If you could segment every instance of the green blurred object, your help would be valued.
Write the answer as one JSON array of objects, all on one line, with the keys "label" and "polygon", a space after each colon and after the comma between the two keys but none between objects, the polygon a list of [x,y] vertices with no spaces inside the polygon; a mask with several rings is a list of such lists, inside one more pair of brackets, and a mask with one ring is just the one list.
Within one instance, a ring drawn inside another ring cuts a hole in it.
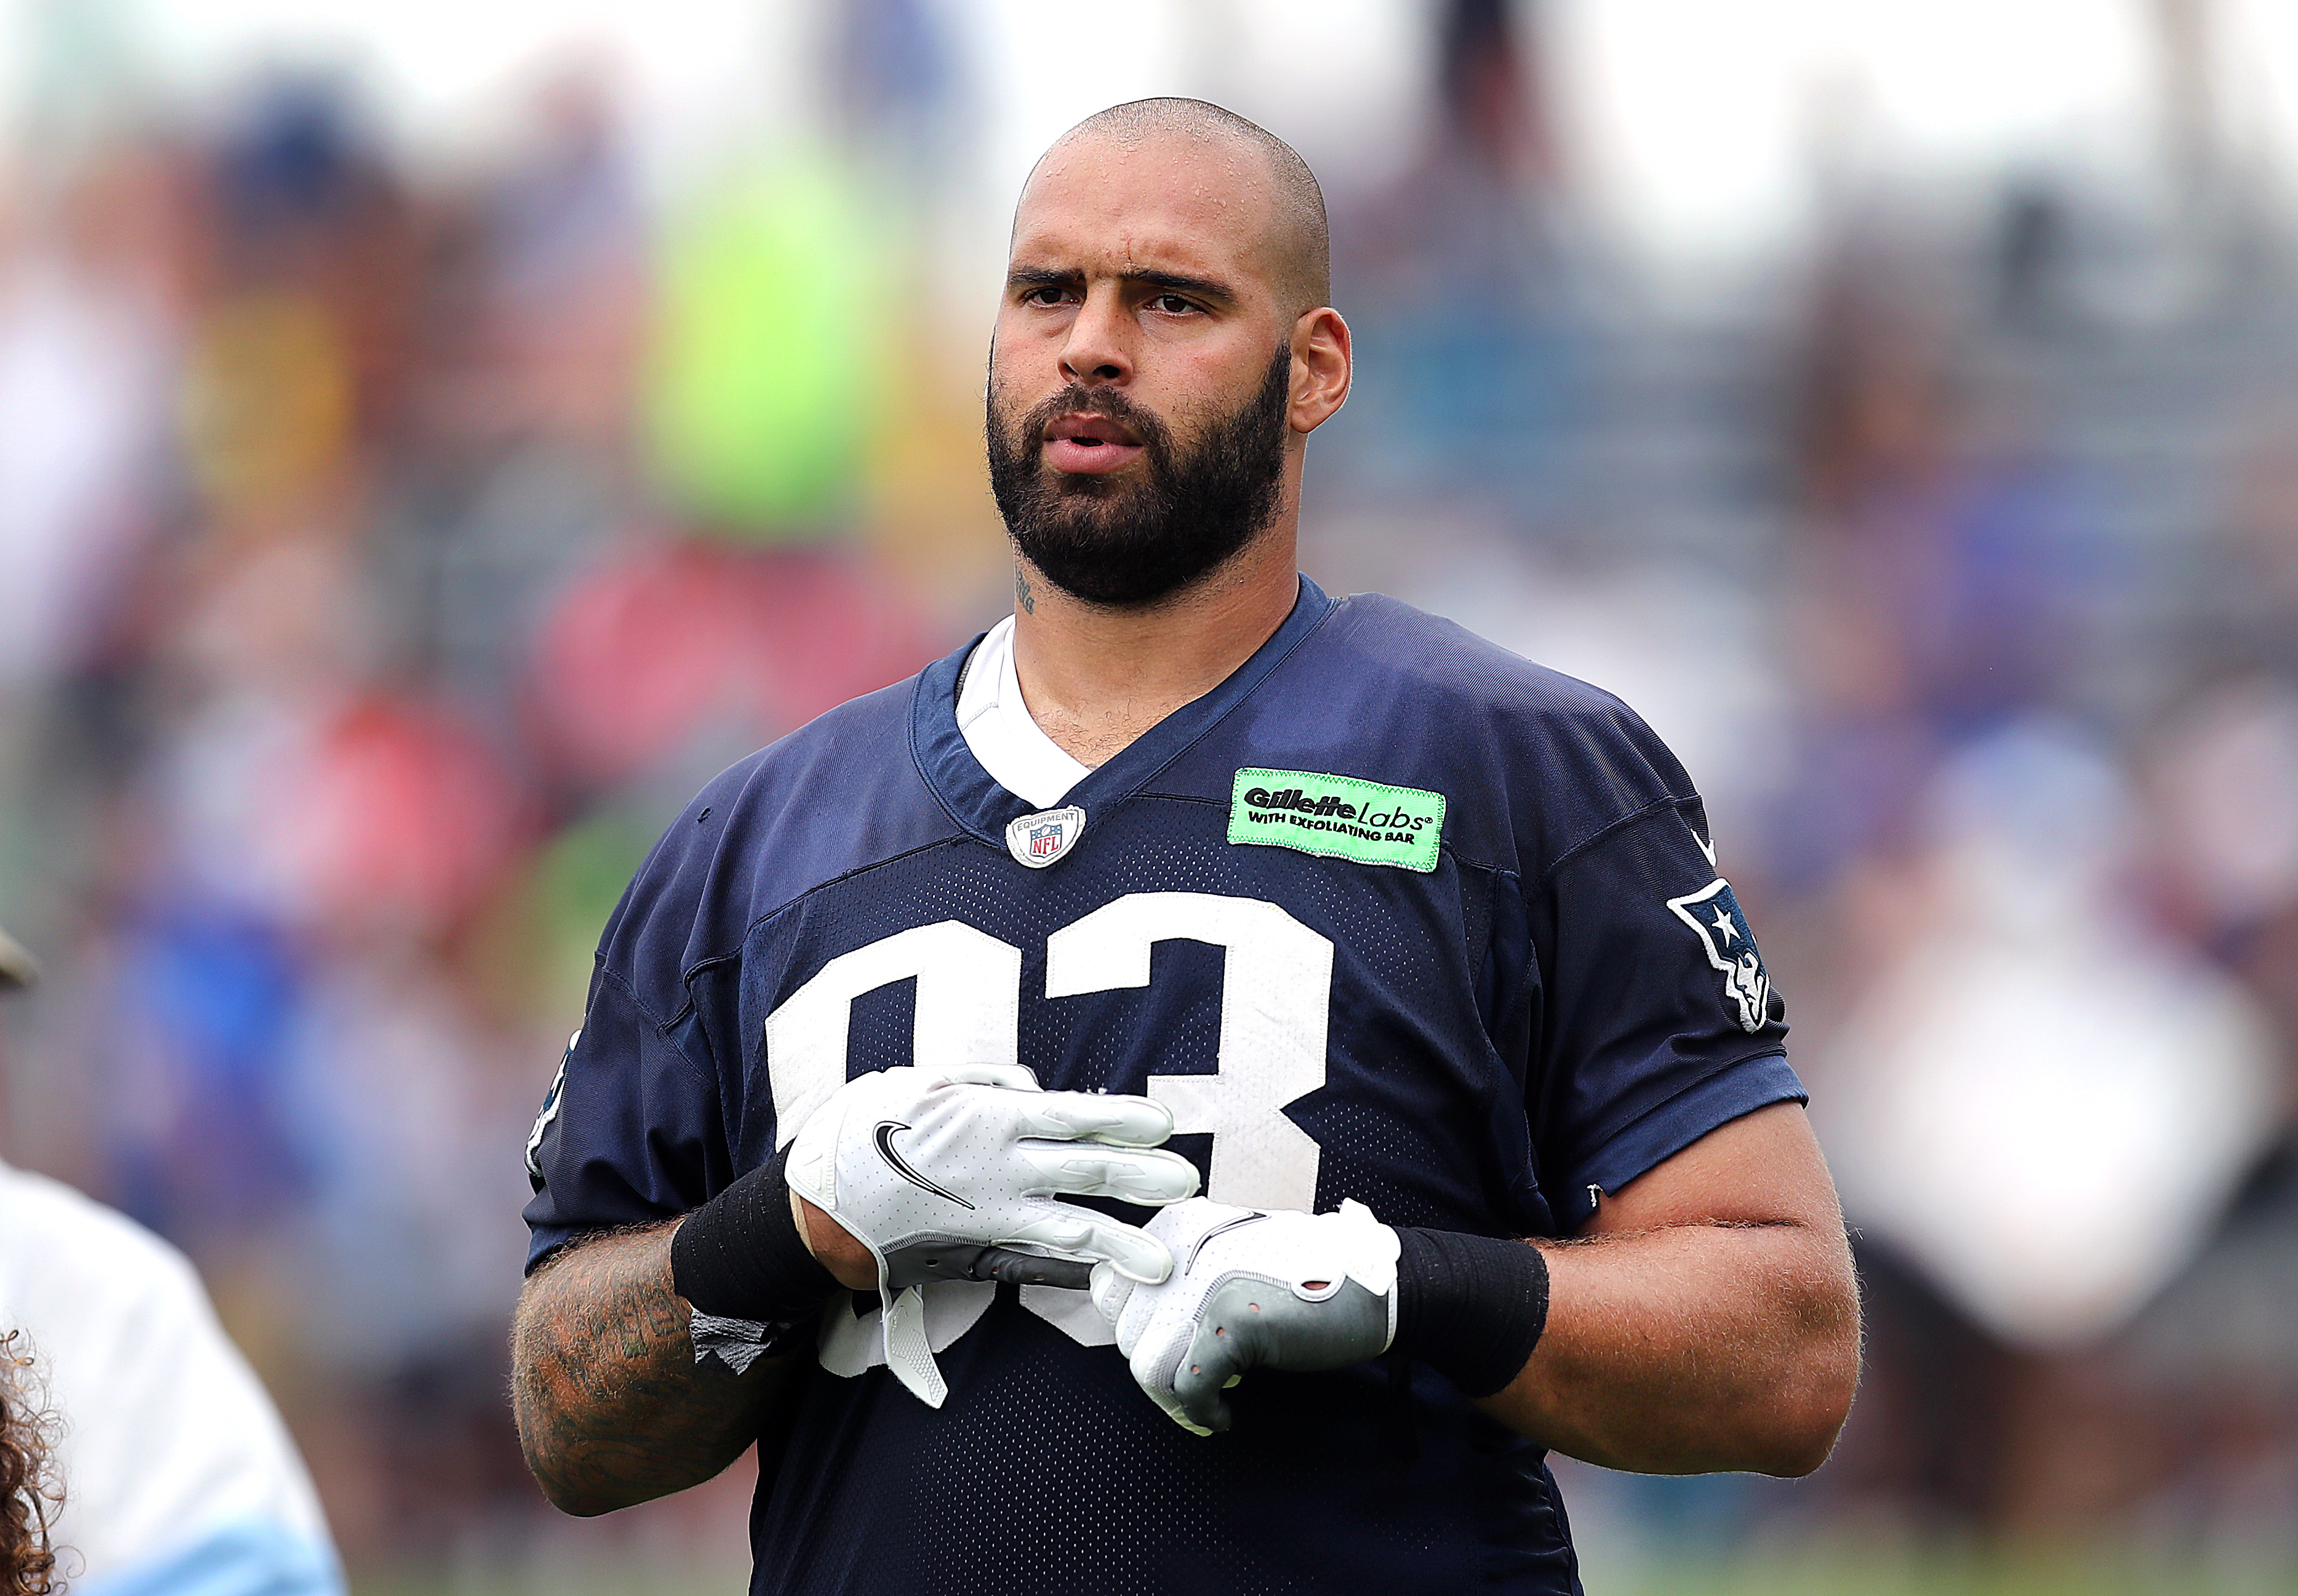
[{"label": "green blurred object", "polygon": [[740,169],[708,190],[669,227],[664,245],[649,421],[657,485],[669,507],[701,531],[751,543],[820,541],[856,498],[865,432],[864,407],[878,383],[887,310],[880,292],[889,274],[854,180],[831,158],[788,155]]},{"label": "green blurred object", "polygon": [[528,897],[541,962],[537,997],[548,1012],[581,1014],[600,932],[653,841],[657,832],[627,814],[610,810],[594,813],[565,828],[541,851],[533,866]]}]

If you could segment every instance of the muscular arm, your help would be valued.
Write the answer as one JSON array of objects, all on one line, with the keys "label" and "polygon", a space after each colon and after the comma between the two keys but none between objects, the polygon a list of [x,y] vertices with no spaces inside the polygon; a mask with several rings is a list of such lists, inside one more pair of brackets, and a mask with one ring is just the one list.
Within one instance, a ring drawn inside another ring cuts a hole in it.
[{"label": "muscular arm", "polygon": [[1505,1423],[1569,1455],[1615,1468],[1656,1473],[1749,1470],[1778,1475],[1805,1475],[1823,1461],[1847,1415],[1858,1375],[1860,1312],[1848,1249],[1832,1184],[1801,1107],[1781,1103],[1723,1126],[1607,1198],[1580,1239],[1542,1246],[1551,1279],[1548,1328],[1518,1378],[1481,1405]]},{"label": "muscular arm", "polygon": [[[878,1255],[836,1218],[787,1188],[779,1160],[742,1175],[690,1215],[645,1229],[601,1235],[566,1248],[530,1276],[517,1309],[513,1345],[513,1403],[526,1461],[553,1503],[572,1513],[594,1515],[671,1493],[714,1477],[759,1436],[804,1364],[798,1357],[761,1360],[746,1376],[694,1360],[685,1287],[714,1312],[803,1324],[836,1286],[874,1292],[881,1281]],[[1145,1098],[1046,1093],[936,1076],[905,1070],[872,1074],[840,1090],[883,1098],[890,1090],[930,1112],[983,1127],[977,1141],[1005,1138],[1013,1187],[1047,1178],[1059,1191],[1178,1198],[1196,1184],[1196,1172],[1175,1155],[1145,1149],[1170,1130],[1170,1115]],[[1039,1135],[1095,1136],[1106,1132],[1112,1139],[1051,1177],[1029,1158]],[[995,1223],[1037,1222],[1036,1213],[1006,1203]],[[845,1196],[856,1206],[868,1188],[849,1181]],[[1096,1231],[1092,1245],[1122,1251],[1111,1238]],[[842,1107],[828,1120],[833,1136],[847,1116]]]},{"label": "muscular arm", "polygon": [[551,1502],[568,1513],[592,1516],[682,1490],[715,1476],[749,1446],[797,1370],[795,1358],[763,1360],[739,1378],[716,1361],[697,1365],[689,1335],[687,1304],[673,1292],[669,1243],[679,1222],[608,1234],[568,1246],[528,1279],[517,1310],[513,1345],[513,1398],[518,1430],[528,1464]]}]

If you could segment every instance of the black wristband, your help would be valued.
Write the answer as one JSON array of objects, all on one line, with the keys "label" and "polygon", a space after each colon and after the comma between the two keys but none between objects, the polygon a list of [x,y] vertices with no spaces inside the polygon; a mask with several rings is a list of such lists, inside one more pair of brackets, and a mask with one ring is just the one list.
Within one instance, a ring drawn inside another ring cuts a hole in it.
[{"label": "black wristband", "polygon": [[1427,1229],[1395,1227],[1401,1242],[1395,1346],[1436,1370],[1470,1398],[1492,1395],[1511,1383],[1533,1352],[1545,1327],[1549,1294],[1548,1269],[1542,1253],[1524,1242]]},{"label": "black wristband", "polygon": [[741,1177],[688,1217],[673,1237],[671,1254],[674,1290],[697,1311],[716,1317],[781,1324],[811,1319],[839,1283],[807,1249],[798,1230],[784,1175],[787,1148],[765,1164]]}]

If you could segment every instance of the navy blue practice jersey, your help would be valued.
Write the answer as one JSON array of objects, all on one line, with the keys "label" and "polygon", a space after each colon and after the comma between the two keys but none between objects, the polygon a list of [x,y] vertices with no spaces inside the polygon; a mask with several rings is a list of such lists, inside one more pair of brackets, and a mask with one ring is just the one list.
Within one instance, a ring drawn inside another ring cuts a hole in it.
[{"label": "navy blue practice jersey", "polygon": [[[839,1083],[891,1065],[1019,1061],[1047,1088],[1145,1093],[1167,1104],[1213,1199],[1323,1212],[1355,1197],[1385,1222],[1509,1237],[1569,1235],[1614,1190],[1726,1121],[1803,1093],[1781,1053],[1785,1027],[1744,917],[1715,867],[1699,800],[1667,749],[1618,701],[1384,596],[1331,600],[1305,579],[1291,617],[1243,667],[1079,782],[1048,817],[992,782],[954,720],[965,651],[823,717],[719,777],[670,827],[605,931],[584,1023],[531,1144],[533,1260],[589,1232],[684,1213],[765,1161]],[[1431,1370],[1397,1359],[1327,1374],[1252,1373],[1233,1394],[1234,1429],[1208,1438],[1180,1430],[1142,1394],[1082,1293],[953,1281],[927,1287],[927,1326],[951,1394],[933,1411],[877,1367],[876,1299],[840,1293],[826,1312],[786,1425],[760,1451],[755,1592],[1576,1592],[1566,1519],[1539,1448],[1482,1415]]]}]

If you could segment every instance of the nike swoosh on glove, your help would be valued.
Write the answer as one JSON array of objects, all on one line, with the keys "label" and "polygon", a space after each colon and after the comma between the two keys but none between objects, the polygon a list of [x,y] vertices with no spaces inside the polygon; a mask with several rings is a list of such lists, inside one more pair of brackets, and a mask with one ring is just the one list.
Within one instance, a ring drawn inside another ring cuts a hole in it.
[{"label": "nike swoosh on glove", "polygon": [[1253,1210],[1194,1198],[1164,1209],[1147,1229],[1172,1250],[1176,1269],[1163,1282],[1140,1282],[1105,1264],[1095,1268],[1093,1302],[1112,1326],[1137,1384],[1179,1425],[1201,1436],[1229,1428],[1231,1411],[1220,1393],[1255,1366],[1310,1372],[1341,1368],[1381,1355],[1395,1337],[1399,1243],[1397,1234],[1353,1199],[1327,1214]]},{"label": "nike swoosh on glove", "polygon": [[784,1170],[789,1187],[834,1217],[877,1260],[888,1365],[906,1387],[931,1406],[939,1407],[947,1392],[927,1342],[919,1282],[947,1276],[951,1248],[1021,1245],[1085,1260],[1136,1281],[1162,1280],[1172,1266],[1166,1246],[1140,1229],[1056,1199],[1068,1195],[1109,1197],[1155,1206],[1187,1198],[1199,1185],[1195,1166],[1174,1153],[1154,1149],[1173,1130],[1170,1111],[1145,1097],[1043,1090],[1028,1069],[988,1064],[940,1070],[903,1066],[864,1075],[841,1087],[797,1131]]}]

